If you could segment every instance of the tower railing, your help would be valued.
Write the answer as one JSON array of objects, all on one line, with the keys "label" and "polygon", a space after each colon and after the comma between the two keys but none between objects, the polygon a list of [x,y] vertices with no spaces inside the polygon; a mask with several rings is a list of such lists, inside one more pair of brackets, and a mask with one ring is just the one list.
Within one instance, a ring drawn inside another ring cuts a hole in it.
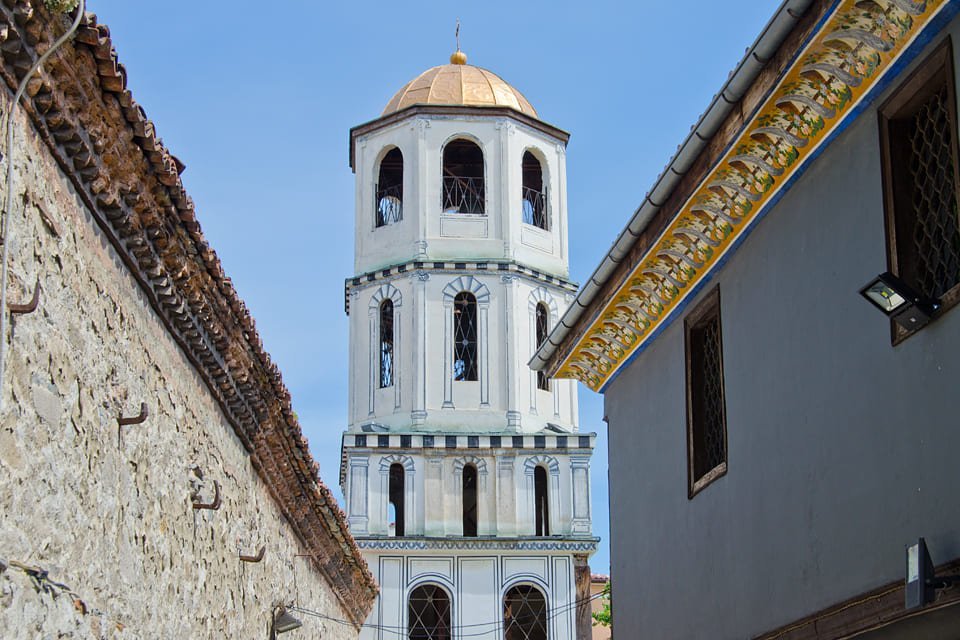
[{"label": "tower railing", "polygon": [[394,224],[402,220],[403,215],[402,192],[402,184],[396,184],[382,188],[376,185],[375,193],[376,226],[379,227]]},{"label": "tower railing", "polygon": [[548,201],[546,189],[540,190],[527,187],[522,187],[522,222],[535,226],[548,231]]},{"label": "tower railing", "polygon": [[485,214],[485,206],[484,177],[464,177],[448,175],[443,177],[443,191],[442,212],[450,214]]}]

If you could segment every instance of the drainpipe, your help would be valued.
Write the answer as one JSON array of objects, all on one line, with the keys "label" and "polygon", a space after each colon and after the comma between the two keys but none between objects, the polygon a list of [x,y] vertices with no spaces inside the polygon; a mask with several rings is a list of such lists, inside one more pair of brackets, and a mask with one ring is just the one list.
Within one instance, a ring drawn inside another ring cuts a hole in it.
[{"label": "drainpipe", "polygon": [[11,213],[13,201],[14,160],[15,152],[14,143],[16,110],[25,91],[29,81],[51,55],[75,33],[84,15],[85,9],[85,0],[80,0],[74,20],[69,30],[60,37],[54,43],[33,65],[23,78],[16,93],[8,116],[6,136],[7,143],[6,194],[0,225],[0,240],[2,247],[0,254],[0,411],[2,411],[6,348],[7,289],[8,275],[8,253],[11,236]]}]

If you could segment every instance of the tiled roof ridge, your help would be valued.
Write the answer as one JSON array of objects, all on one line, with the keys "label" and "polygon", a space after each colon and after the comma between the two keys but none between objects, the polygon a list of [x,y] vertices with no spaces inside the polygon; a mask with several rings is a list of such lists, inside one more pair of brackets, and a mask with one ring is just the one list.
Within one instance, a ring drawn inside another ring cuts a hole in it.
[{"label": "tiled roof ridge", "polygon": [[[314,565],[329,579],[347,615],[359,627],[371,608],[378,588],[351,534],[344,514],[321,479],[291,404],[291,397],[277,367],[264,349],[253,319],[200,229],[192,199],[185,191],[179,175],[185,166],[165,148],[153,125],[126,87],[126,72],[113,47],[109,28],[88,12],[73,41],[56,52],[29,85],[22,104],[40,136],[140,286],[149,302],[203,379],[251,456],[251,462],[308,552],[313,555]],[[65,18],[52,16],[38,0],[1,0],[0,19],[0,76],[13,89],[42,51],[66,28]]]}]

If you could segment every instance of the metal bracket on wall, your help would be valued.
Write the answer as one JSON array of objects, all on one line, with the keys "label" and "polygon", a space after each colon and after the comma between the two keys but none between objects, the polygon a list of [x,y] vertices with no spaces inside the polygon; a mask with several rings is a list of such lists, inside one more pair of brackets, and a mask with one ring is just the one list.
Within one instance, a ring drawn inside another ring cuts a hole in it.
[{"label": "metal bracket on wall", "polygon": [[117,420],[118,424],[118,448],[121,448],[121,440],[122,428],[125,426],[131,426],[143,423],[146,419],[148,415],[148,407],[146,403],[141,403],[140,412],[137,416],[129,417],[125,417],[121,414],[119,415]]},{"label": "metal bracket on wall", "polygon": [[193,503],[192,505],[193,509],[198,510],[204,509],[211,510],[218,510],[221,506],[221,497],[219,484],[215,479],[214,484],[215,493],[213,501],[209,503],[203,503],[199,501],[199,493],[194,493],[192,496]]},{"label": "metal bracket on wall", "polygon": [[257,563],[261,562],[264,558],[265,554],[265,546],[261,546],[256,556],[252,556],[240,554],[239,557],[240,561],[244,562],[253,563]]},{"label": "metal bracket on wall", "polygon": [[8,303],[8,308],[11,314],[29,314],[36,310],[38,306],[41,287],[39,277],[36,282],[32,298],[28,303],[24,304]]}]

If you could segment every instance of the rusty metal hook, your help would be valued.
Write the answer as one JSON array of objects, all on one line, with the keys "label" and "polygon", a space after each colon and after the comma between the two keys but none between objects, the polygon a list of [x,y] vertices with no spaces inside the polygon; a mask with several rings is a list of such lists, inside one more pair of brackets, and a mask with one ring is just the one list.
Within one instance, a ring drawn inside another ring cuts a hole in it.
[{"label": "rusty metal hook", "polygon": [[34,291],[31,301],[25,304],[8,303],[8,308],[11,314],[29,314],[36,310],[38,305],[41,287],[39,277],[36,282]]},{"label": "rusty metal hook", "polygon": [[262,561],[265,555],[265,546],[261,546],[256,556],[251,556],[240,554],[239,557],[240,561],[251,563],[258,563]]},{"label": "rusty metal hook", "polygon": [[121,445],[121,439],[122,427],[135,425],[143,423],[146,419],[148,415],[148,407],[146,403],[141,402],[140,412],[137,416],[131,417],[123,417],[122,412],[118,417],[117,421],[118,425],[118,449]]},{"label": "rusty metal hook", "polygon": [[192,497],[193,499],[193,509],[198,510],[202,509],[215,510],[219,510],[221,503],[220,487],[218,482],[215,479],[214,483],[215,495],[213,501],[210,503],[205,503],[199,502],[199,493],[194,493]]}]

